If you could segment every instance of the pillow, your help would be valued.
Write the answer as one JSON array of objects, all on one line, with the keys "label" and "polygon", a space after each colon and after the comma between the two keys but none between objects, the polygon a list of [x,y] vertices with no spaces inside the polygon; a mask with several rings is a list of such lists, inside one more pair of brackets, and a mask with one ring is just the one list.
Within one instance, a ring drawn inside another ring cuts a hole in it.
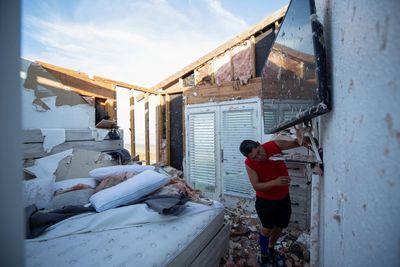
[{"label": "pillow", "polygon": [[99,181],[109,176],[114,176],[119,175],[125,173],[132,173],[132,175],[137,174],[146,170],[154,170],[155,166],[143,165],[135,164],[133,165],[119,165],[103,167],[94,169],[89,172],[90,176],[95,178]]},{"label": "pillow", "polygon": [[37,178],[29,180],[23,181],[23,196],[24,206],[26,207],[33,204],[39,209],[45,208],[49,204],[53,197],[54,187],[54,182],[55,178],[54,176],[51,178]]},{"label": "pillow", "polygon": [[135,176],[123,182],[109,188],[100,191],[92,195],[89,200],[98,213],[100,212],[126,204],[137,200],[144,196],[149,194],[153,192],[169,182],[168,176],[159,173],[152,170],[146,170]]},{"label": "pillow", "polygon": [[54,191],[60,190],[64,190],[72,187],[78,184],[84,184],[94,188],[97,186],[97,180],[91,177],[89,178],[75,178],[59,181],[54,183]]},{"label": "pillow", "polygon": [[54,197],[47,206],[46,209],[57,209],[61,208],[65,206],[74,205],[82,205],[82,206],[90,202],[89,201],[90,196],[94,194],[94,189],[82,189],[80,190],[70,191],[65,193],[54,196]]}]

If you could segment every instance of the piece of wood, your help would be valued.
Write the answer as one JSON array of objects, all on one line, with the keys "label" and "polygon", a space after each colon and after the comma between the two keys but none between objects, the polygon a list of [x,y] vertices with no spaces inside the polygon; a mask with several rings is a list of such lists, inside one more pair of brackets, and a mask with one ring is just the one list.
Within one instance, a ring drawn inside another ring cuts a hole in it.
[{"label": "piece of wood", "polygon": [[113,84],[113,85],[122,87],[139,91],[143,92],[147,92],[155,94],[157,94],[157,92],[149,88],[144,87],[120,81],[114,80],[107,78],[99,76],[95,76],[93,77],[95,81],[104,81],[102,82]]},{"label": "piece of wood", "polygon": [[142,94],[136,96],[136,101],[139,102],[144,99],[145,99],[146,95],[146,93],[142,93]]},{"label": "piece of wood", "polygon": [[203,86],[193,87],[189,90],[185,90],[183,94],[186,98],[186,104],[197,104],[211,102],[217,102],[250,98],[256,97],[260,97],[262,93],[262,89],[261,78],[254,78],[249,80],[248,84],[241,85],[235,81],[231,82],[225,82],[220,86],[215,85],[209,86]]},{"label": "piece of wood", "polygon": [[[66,132],[66,142],[77,141],[94,141],[94,139],[90,130],[71,130],[67,129]],[[40,129],[32,129],[28,130],[22,130],[22,143],[43,143],[44,139],[44,137],[43,137]],[[110,138],[106,135],[105,140],[107,140]]]},{"label": "piece of wood", "polygon": [[123,148],[123,139],[118,140],[114,140],[92,141],[85,141],[65,142],[52,148],[51,153],[46,153],[43,148],[43,143],[26,143],[22,144],[23,159],[33,159],[40,158],[46,156],[64,151],[69,149],[76,148],[97,151],[105,152],[106,151],[110,151]]},{"label": "piece of wood", "polygon": [[116,114],[116,100],[111,99],[107,99],[105,102],[105,106],[104,107],[106,111],[110,118],[108,119],[110,120],[117,121]]},{"label": "piece of wood", "polygon": [[136,155],[135,136],[135,109],[134,111],[135,104],[134,106],[135,102],[134,92],[132,89],[130,92],[130,132],[131,150],[131,154],[132,156]]},{"label": "piece of wood", "polygon": [[104,129],[108,129],[117,128],[117,123],[114,121],[102,119],[95,127],[97,128]]},{"label": "piece of wood", "polygon": [[[87,74],[77,71],[57,66],[44,62],[40,61],[36,61],[36,63],[43,67],[46,71],[52,74],[56,79],[60,81],[63,87],[68,87],[68,89],[74,91],[79,94],[96,97],[100,97],[109,98],[115,99],[115,86],[110,83],[105,83],[101,81],[96,81],[90,78]],[[59,88],[62,89],[66,88]]]},{"label": "piece of wood", "polygon": [[157,106],[157,114],[156,118],[157,124],[157,128],[156,126],[157,131],[156,136],[157,134],[156,147],[156,162],[161,162],[162,158],[162,150],[163,130],[163,117],[164,101],[164,97],[163,95],[159,95],[159,103]]},{"label": "piece of wood", "polygon": [[157,90],[163,88],[168,88],[172,84],[176,82],[179,78],[184,76],[187,74],[213,58],[223,53],[228,49],[249,38],[253,35],[262,30],[268,26],[272,26],[276,23],[274,22],[282,19],[285,14],[287,9],[287,5],[286,5],[263,20],[246,31],[240,34],[212,51],[169,77],[152,87],[153,90]]},{"label": "piece of wood", "polygon": [[253,64],[254,63],[252,67],[252,78],[255,78],[256,76],[256,42],[255,37],[253,34],[250,39],[251,43],[251,48],[253,60]]},{"label": "piece of wood", "polygon": [[169,165],[170,165],[170,146],[171,142],[170,133],[170,126],[171,128],[170,121],[170,94],[169,96],[167,93],[165,102],[166,110],[165,122],[166,124],[166,164]]},{"label": "piece of wood", "polygon": [[149,93],[145,93],[145,102],[144,106],[145,110],[145,119],[144,117],[145,123],[145,156],[146,164],[149,165],[150,165],[150,152],[149,129],[149,102],[148,104],[149,97]]}]

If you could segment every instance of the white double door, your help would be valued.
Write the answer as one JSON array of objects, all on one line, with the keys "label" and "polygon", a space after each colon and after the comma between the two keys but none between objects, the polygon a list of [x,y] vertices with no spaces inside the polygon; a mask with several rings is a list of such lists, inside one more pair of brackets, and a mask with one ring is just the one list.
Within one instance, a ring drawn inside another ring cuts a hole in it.
[{"label": "white double door", "polygon": [[260,102],[256,100],[246,101],[226,102],[218,104],[208,105],[197,105],[187,106],[186,111],[186,176],[190,183],[201,190],[208,196],[217,198],[222,195],[228,195],[250,197],[255,194],[248,179],[244,164],[244,159],[239,150],[240,143],[245,139],[260,140],[261,134]]}]

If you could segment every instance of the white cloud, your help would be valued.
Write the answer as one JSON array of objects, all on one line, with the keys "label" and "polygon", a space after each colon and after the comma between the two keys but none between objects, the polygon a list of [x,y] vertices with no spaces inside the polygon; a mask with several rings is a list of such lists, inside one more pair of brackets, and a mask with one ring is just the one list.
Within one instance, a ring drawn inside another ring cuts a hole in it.
[{"label": "white cloud", "polygon": [[[91,74],[99,75],[143,86],[152,86],[194,61],[244,30],[248,27],[244,21],[223,9],[219,1],[206,0],[188,2],[185,9],[178,8],[165,0],[156,0],[152,1],[115,1],[111,6],[109,1],[98,1],[94,6],[92,1],[79,1],[73,15],[66,19],[55,15],[48,19],[41,17],[24,17],[24,33],[46,48],[38,52],[25,47],[27,57],[78,70]],[[211,14],[205,10],[212,10]]]}]

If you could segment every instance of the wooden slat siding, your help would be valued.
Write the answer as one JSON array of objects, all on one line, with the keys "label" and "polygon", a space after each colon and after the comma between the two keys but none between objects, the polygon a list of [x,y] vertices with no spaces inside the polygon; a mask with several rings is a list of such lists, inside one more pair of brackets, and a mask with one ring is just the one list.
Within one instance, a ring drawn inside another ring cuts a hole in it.
[{"label": "wooden slat siding", "polygon": [[244,85],[241,85],[235,81],[233,82],[224,82],[219,88],[217,85],[192,87],[191,89],[185,90],[183,94],[186,98],[186,104],[196,104],[209,102],[211,101],[216,102],[257,97],[261,97],[262,90],[261,78],[255,78],[249,80],[248,84]]},{"label": "wooden slat siding", "polygon": [[149,165],[150,165],[150,150],[149,131],[149,102],[148,104],[149,97],[149,93],[145,93],[145,101],[144,105],[145,111],[145,119],[144,117],[145,123],[145,156],[146,164]]},{"label": "wooden slat siding", "polygon": [[28,143],[22,144],[23,155],[23,159],[34,159],[39,158],[74,148],[90,150],[99,151],[103,152],[106,151],[111,151],[117,149],[122,149],[123,147],[122,142],[123,139],[118,140],[114,140],[94,141],[82,141],[66,142],[52,148],[51,153],[46,153],[43,148],[43,143]]},{"label": "wooden slat siding", "polygon": [[[94,139],[90,130],[68,130],[70,129],[66,130],[66,142],[79,141],[94,141]],[[40,129],[32,129],[30,130],[23,130],[22,133],[22,143],[43,143],[44,139],[44,137],[43,137]],[[110,138],[106,135],[105,140],[107,140]]]},{"label": "wooden slat siding", "polygon": [[200,66],[211,59],[223,53],[230,48],[249,38],[254,35],[258,32],[270,25],[274,25],[275,21],[282,19],[286,12],[287,5],[265,18],[260,22],[252,27],[248,30],[240,34],[234,38],[220,46],[215,49],[186,67],[172,75],[163,81],[159,83],[152,87],[153,90],[157,90],[161,88],[168,88],[172,84],[176,82],[179,78],[184,76]]},{"label": "wooden slat siding", "polygon": [[167,93],[165,101],[166,113],[165,119],[166,118],[165,124],[166,122],[166,164],[169,165],[170,165],[170,141],[171,143],[170,134],[170,97]]},{"label": "wooden slat siding", "polygon": [[136,154],[135,139],[135,117],[134,102],[135,104],[134,90],[131,90],[130,93],[130,131],[131,149],[131,154],[133,158]]}]

